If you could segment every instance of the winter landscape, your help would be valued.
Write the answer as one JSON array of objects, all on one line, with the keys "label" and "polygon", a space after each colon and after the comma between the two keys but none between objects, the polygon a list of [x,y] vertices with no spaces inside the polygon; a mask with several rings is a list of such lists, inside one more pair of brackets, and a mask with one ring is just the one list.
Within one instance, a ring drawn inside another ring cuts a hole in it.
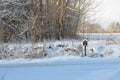
[{"label": "winter landscape", "polygon": [[[120,23],[119,14],[120,14],[119,10],[114,10],[119,7],[119,0],[62,0],[0,0],[0,80],[91,80],[119,80],[120,78],[119,73],[120,75]],[[87,44],[84,44],[84,41],[87,41]],[[114,9],[113,13],[110,9]]]},{"label": "winter landscape", "polygon": [[[73,41],[63,40],[65,41],[61,41],[42,43],[37,43],[33,45],[29,43],[21,44],[4,44],[3,50],[5,50],[1,53],[3,53],[2,57],[3,57],[0,61],[0,72],[1,80],[42,80],[40,79],[47,80],[53,79],[62,80],[90,80],[88,79],[97,80],[118,80],[120,79],[119,75],[120,71],[120,53],[119,55],[120,45],[118,40],[118,42],[112,41],[99,41],[101,40],[95,41],[89,41],[89,44],[87,48],[87,56],[84,56],[83,52],[82,45],[81,41],[71,40]],[[45,58],[44,55],[44,54],[46,54]]]}]

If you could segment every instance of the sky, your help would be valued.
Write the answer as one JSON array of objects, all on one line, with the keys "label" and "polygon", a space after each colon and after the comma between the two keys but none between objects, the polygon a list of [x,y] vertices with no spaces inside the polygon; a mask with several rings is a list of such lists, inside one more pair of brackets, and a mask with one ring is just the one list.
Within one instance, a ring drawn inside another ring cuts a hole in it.
[{"label": "sky", "polygon": [[104,28],[108,27],[108,25],[112,22],[120,22],[120,8],[119,10],[120,6],[120,0],[98,0],[99,3],[100,1],[100,6],[99,4],[98,8],[100,12],[97,14],[96,14],[98,17],[98,21]]}]

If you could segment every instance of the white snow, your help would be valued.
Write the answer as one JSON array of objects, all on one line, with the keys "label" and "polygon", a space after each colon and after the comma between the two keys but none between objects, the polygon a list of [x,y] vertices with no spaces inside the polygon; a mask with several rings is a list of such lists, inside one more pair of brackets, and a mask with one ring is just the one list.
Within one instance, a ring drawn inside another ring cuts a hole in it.
[{"label": "white snow", "polygon": [[[20,58],[25,59],[31,59],[35,58],[34,59],[47,57],[64,56],[62,55],[70,56],[68,55],[84,56],[84,49],[82,45],[82,41],[76,40],[69,41],[65,40],[61,41],[51,42],[35,43],[36,44],[29,43],[11,43],[1,44],[1,49],[0,47],[1,52],[0,52],[1,54],[0,59],[5,59],[12,60]],[[88,40],[87,52],[87,56],[92,57],[105,57],[109,56],[114,57],[120,57],[120,45],[119,41],[111,40],[90,40],[89,42]],[[45,55],[47,56],[44,56]]]},{"label": "white snow", "polygon": [[[82,46],[82,41],[74,40],[69,41],[67,40],[62,40],[64,41],[49,42],[32,44],[30,43],[18,43],[14,44],[12,43],[2,44],[1,49],[2,55],[6,56],[7,54],[7,58],[4,58],[0,60],[0,80],[91,80],[119,80],[120,78],[119,73],[120,75],[120,45],[119,41],[109,40],[93,40],[88,41],[87,51],[87,55],[86,57],[82,56],[83,49]],[[42,53],[46,53],[48,55],[45,57],[37,57]],[[25,58],[23,57],[29,54],[32,54],[33,57],[29,56],[32,58]],[[16,58],[11,57],[9,54],[14,54]]]},{"label": "white snow", "polygon": [[62,57],[58,57],[46,59],[26,60],[21,60],[7,61],[9,62],[4,61],[0,61],[0,76],[1,80],[91,80],[119,80],[120,78],[119,74],[120,72],[120,59],[118,58],[113,58],[109,57],[105,58],[95,58],[83,57],[83,58],[75,56],[67,57],[69,56],[60,56]]}]

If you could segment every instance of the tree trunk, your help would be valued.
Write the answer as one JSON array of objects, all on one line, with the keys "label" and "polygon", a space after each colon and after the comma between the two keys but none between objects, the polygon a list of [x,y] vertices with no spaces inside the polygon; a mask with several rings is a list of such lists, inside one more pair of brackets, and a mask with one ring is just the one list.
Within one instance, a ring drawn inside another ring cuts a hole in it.
[{"label": "tree trunk", "polygon": [[56,23],[55,22],[56,25],[56,40],[60,40],[60,12],[61,0],[56,0],[55,5],[56,3],[56,13],[55,17],[56,21],[55,19]]}]

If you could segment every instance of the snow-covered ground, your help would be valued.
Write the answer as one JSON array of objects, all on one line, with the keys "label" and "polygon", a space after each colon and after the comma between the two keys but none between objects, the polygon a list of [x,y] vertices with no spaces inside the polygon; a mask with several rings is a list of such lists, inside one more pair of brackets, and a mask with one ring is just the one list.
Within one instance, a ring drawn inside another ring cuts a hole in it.
[{"label": "snow-covered ground", "polygon": [[[21,58],[24,59],[36,59],[48,57],[54,57],[66,55],[69,56],[73,55],[80,56],[84,56],[84,49],[82,45],[82,41],[78,40],[73,40],[67,41],[69,40],[63,40],[63,41],[47,42],[37,43],[31,44],[33,43],[9,43],[1,44],[0,51],[0,58],[1,60],[5,59],[12,60]],[[111,40],[112,39],[108,40],[92,40],[88,41],[87,52],[87,56],[92,57],[106,57],[110,56],[115,57],[120,57],[120,45],[119,41],[115,40]]]},{"label": "snow-covered ground", "polygon": [[81,36],[79,37],[87,38],[85,39],[92,40],[101,40],[114,39],[120,40],[120,33],[83,33],[85,34],[82,33],[77,34]]},{"label": "snow-covered ground", "polygon": [[91,80],[119,80],[120,78],[119,73],[120,75],[120,59],[118,58],[113,58],[109,57],[105,58],[96,58],[84,57],[70,56],[72,57],[64,56],[60,56],[62,57],[58,57],[46,59],[40,59],[28,60],[26,63],[26,60],[21,60],[7,61],[9,62],[4,61],[0,61],[0,80]]},{"label": "snow-covered ground", "polygon": [[84,52],[82,44],[82,41],[76,40],[69,40],[71,41],[66,40],[53,42],[46,42],[33,44],[29,43],[10,43],[2,44],[0,52],[0,80],[91,80],[119,80],[120,78],[119,73],[120,75],[120,45],[119,41],[113,40],[109,39],[111,40],[100,40],[92,41],[94,40],[88,41],[87,52],[87,56],[85,57],[83,53]]}]

